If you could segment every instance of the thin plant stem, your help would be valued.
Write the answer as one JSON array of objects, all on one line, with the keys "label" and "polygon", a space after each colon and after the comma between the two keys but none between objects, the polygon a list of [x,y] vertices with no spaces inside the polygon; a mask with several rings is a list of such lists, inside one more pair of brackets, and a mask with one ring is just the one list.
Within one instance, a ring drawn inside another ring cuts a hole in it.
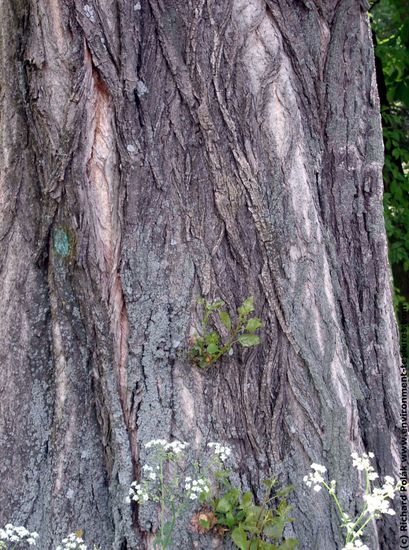
[{"label": "thin plant stem", "polygon": [[338,499],[335,493],[328,484],[324,481],[322,485],[326,488],[333,499],[335,503],[342,520],[344,521],[346,517],[344,512]]},{"label": "thin plant stem", "polygon": [[162,543],[164,539],[164,523],[165,501],[165,494],[164,496],[165,488],[164,482],[163,465],[163,458],[161,455],[159,467],[160,465],[160,488],[161,492],[160,509],[161,507],[160,516],[161,518],[160,523],[161,543],[162,549],[163,547]]}]

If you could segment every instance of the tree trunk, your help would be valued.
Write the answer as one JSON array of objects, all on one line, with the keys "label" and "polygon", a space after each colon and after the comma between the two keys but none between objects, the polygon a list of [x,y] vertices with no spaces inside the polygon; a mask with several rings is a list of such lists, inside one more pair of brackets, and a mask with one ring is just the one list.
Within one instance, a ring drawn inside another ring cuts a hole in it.
[{"label": "tree trunk", "polygon": [[[343,503],[353,513],[358,492],[350,451],[375,451],[380,474],[398,473],[399,359],[382,210],[382,141],[372,46],[365,4],[356,0],[107,0],[3,0],[0,7],[1,61],[1,312],[0,428],[1,452],[0,522],[13,521],[41,531],[40,549],[51,549],[67,532],[85,527],[87,538],[113,549],[148,548],[157,522],[143,510],[133,510],[124,500],[145,459],[144,444],[154,437],[185,439],[198,454],[213,439],[232,445],[242,485],[257,491],[263,478],[277,474],[282,484],[294,483],[294,532],[304,550],[334,550],[340,547],[339,522],[328,497],[304,489],[302,479],[312,461],[323,463],[338,482]],[[251,294],[264,325],[260,347],[236,353],[205,373],[198,370],[187,359],[188,340],[198,323],[197,297],[222,298],[232,312]],[[372,549],[397,548],[397,529],[393,520],[372,536]],[[208,548],[214,543],[180,526],[174,548]]]}]

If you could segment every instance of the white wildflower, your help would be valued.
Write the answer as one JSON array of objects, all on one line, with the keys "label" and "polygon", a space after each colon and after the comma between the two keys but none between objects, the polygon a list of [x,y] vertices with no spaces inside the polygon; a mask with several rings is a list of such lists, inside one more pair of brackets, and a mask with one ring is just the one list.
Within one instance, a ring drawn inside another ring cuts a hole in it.
[{"label": "white wildflower", "polygon": [[15,543],[22,543],[26,542],[30,545],[36,545],[36,540],[39,536],[37,532],[31,532],[26,528],[22,526],[15,526],[8,522],[0,531],[0,541],[9,541]]},{"label": "white wildflower", "polygon": [[202,493],[206,493],[210,491],[209,482],[203,478],[193,479],[193,481],[191,477],[185,477],[185,488],[187,492],[188,498],[191,500],[197,500]]},{"label": "white wildflower", "polygon": [[394,481],[390,476],[386,476],[388,479],[381,488],[374,488],[371,494],[365,495],[363,497],[366,503],[368,513],[376,517],[382,514],[395,515],[395,511],[390,507],[389,499],[393,499],[396,491],[399,489],[390,483]]},{"label": "white wildflower", "polygon": [[325,480],[322,474],[323,474],[328,470],[324,466],[314,463],[311,466],[312,471],[307,475],[303,477],[303,481],[309,488],[313,487],[313,489],[316,493],[320,491]]},{"label": "white wildflower", "polygon": [[145,448],[148,449],[154,447],[160,447],[165,448],[165,446],[167,443],[167,441],[163,439],[155,439],[151,440],[145,444]]},{"label": "white wildflower", "polygon": [[144,465],[142,468],[142,469],[146,474],[148,479],[155,481],[157,477],[156,473],[154,470],[154,468],[148,465]]},{"label": "white wildflower", "polygon": [[79,536],[75,533],[70,533],[66,538],[62,539],[61,544],[56,547],[56,550],[87,550],[87,546],[84,542],[83,538]]},{"label": "white wildflower", "polygon": [[312,469],[319,472],[324,473],[327,471],[326,467],[322,465],[314,463],[312,464],[311,465],[311,469]]},{"label": "white wildflower", "polygon": [[165,452],[172,452],[176,454],[180,454],[181,452],[185,450],[188,445],[187,443],[176,440],[169,442],[163,439],[155,439],[151,440],[145,444],[145,448],[149,449],[153,447],[159,448]]},{"label": "white wildflower", "polygon": [[358,471],[366,471],[369,473],[374,472],[374,469],[370,463],[370,458],[374,457],[373,453],[368,453],[370,454],[363,453],[360,457],[356,452],[352,452],[351,456],[353,460],[353,467],[357,468]]},{"label": "white wildflower", "polygon": [[174,454],[179,454],[183,451],[185,450],[188,445],[186,442],[183,442],[176,440],[173,441],[168,443],[166,443],[165,448],[166,451],[170,451],[176,453]]},{"label": "white wildflower", "polygon": [[228,458],[231,454],[231,449],[229,446],[216,442],[209,442],[207,446],[214,449],[214,454],[223,462],[227,461]]},{"label": "white wildflower", "polygon": [[131,501],[143,503],[148,501],[149,499],[149,495],[146,489],[144,489],[141,485],[141,484],[136,481],[135,481],[131,483],[131,485],[128,494]]}]

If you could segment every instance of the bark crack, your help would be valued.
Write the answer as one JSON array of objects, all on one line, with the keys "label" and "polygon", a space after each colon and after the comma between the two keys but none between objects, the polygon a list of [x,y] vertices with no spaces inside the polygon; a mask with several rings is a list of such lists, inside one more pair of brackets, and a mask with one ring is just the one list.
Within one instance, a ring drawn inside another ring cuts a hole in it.
[{"label": "bark crack", "polygon": [[131,425],[131,413],[128,401],[128,389],[127,370],[129,322],[120,273],[121,269],[120,255],[121,247],[122,206],[119,194],[118,183],[120,179],[117,174],[118,158],[115,139],[114,112],[109,92],[98,71],[93,64],[90,50],[85,47],[85,64],[89,75],[92,137],[87,165],[88,183],[88,195],[97,266],[99,270],[102,296],[108,306],[114,353],[114,362],[116,371],[118,392],[124,420],[129,435],[133,462],[137,462],[137,453],[135,427]]}]

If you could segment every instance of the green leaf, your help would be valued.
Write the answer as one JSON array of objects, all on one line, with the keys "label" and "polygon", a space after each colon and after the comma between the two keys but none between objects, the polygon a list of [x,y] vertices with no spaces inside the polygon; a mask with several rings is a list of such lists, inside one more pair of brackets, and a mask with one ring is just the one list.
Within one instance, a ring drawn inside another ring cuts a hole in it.
[{"label": "green leaf", "polygon": [[219,470],[215,472],[215,478],[218,480],[225,480],[229,478],[230,473],[227,471],[221,470]]},{"label": "green leaf", "polygon": [[231,326],[232,327],[230,316],[227,312],[223,311],[221,311],[219,315],[222,323],[230,333],[231,330]]},{"label": "green leaf", "polygon": [[289,539],[285,541],[278,547],[278,550],[293,550],[298,546],[299,542],[297,539]]},{"label": "green leaf", "polygon": [[221,498],[218,502],[216,507],[216,511],[219,512],[226,513],[232,510],[232,504],[229,499],[226,496]]},{"label": "green leaf", "polygon": [[243,347],[250,347],[258,345],[260,343],[260,339],[259,336],[245,333],[239,336],[238,340]]},{"label": "green leaf", "polygon": [[235,524],[236,526],[238,522],[237,522],[235,517],[234,516],[231,512],[227,512],[224,519],[224,523],[230,530]]},{"label": "green leaf", "polygon": [[240,496],[240,491],[239,489],[235,487],[231,487],[228,492],[224,495],[231,503],[235,505],[238,504]]},{"label": "green leaf", "polygon": [[262,327],[262,323],[260,319],[255,317],[254,318],[250,318],[247,322],[246,326],[246,330],[251,333],[255,332],[255,331],[261,327]]},{"label": "green leaf", "polygon": [[253,502],[253,496],[250,492],[246,492],[243,496],[242,499],[240,508],[248,508]]},{"label": "green leaf", "polygon": [[207,530],[210,528],[210,522],[207,520],[200,519],[199,522],[200,527],[201,527]]},{"label": "green leaf", "polygon": [[271,478],[273,479],[267,479],[262,481],[262,483],[266,488],[267,490],[271,490],[274,485],[276,485],[277,481],[275,478]]},{"label": "green leaf", "polygon": [[266,536],[275,540],[281,540],[286,522],[286,518],[276,517],[272,519],[270,524],[264,527],[264,533]]},{"label": "green leaf", "polygon": [[254,311],[254,305],[253,298],[249,296],[238,309],[238,312],[240,316],[244,317],[248,315],[253,311]]},{"label": "green leaf", "polygon": [[250,545],[249,550],[258,550],[259,546],[259,541],[257,539],[253,539],[255,540],[252,540]]},{"label": "green leaf", "polygon": [[220,340],[220,337],[218,333],[214,331],[213,331],[207,335],[206,338],[206,342],[209,346],[209,344],[214,344],[218,345]]},{"label": "green leaf", "polygon": [[247,536],[243,528],[241,527],[236,527],[232,532],[231,537],[233,541],[240,550],[247,550],[248,542]]},{"label": "green leaf", "polygon": [[208,354],[213,355],[217,354],[219,352],[219,348],[215,343],[211,343],[207,346],[207,350]]},{"label": "green leaf", "polygon": [[208,309],[211,311],[215,311],[221,308],[224,304],[225,303],[221,300],[216,300],[213,302],[208,304]]},{"label": "green leaf", "polygon": [[285,487],[284,487],[275,493],[276,497],[285,498],[287,498],[294,489],[294,486],[290,485]]}]

